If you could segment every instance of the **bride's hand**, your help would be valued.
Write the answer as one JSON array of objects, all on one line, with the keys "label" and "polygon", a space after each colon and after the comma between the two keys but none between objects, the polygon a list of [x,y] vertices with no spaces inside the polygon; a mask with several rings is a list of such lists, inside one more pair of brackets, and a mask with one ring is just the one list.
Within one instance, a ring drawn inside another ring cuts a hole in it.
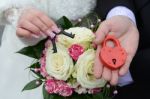
[{"label": "bride's hand", "polygon": [[35,9],[32,8],[24,10],[19,19],[16,33],[19,37],[24,37],[28,38],[33,37],[38,38],[42,35],[50,35],[52,31],[58,32],[59,30],[54,21],[48,17],[45,13]]}]

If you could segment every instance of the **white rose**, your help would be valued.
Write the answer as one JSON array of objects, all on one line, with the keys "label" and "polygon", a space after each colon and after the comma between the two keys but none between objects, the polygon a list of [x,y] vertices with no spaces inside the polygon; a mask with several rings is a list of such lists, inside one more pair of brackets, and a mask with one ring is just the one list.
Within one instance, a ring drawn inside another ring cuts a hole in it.
[{"label": "white rose", "polygon": [[85,27],[75,27],[71,28],[67,30],[64,30],[69,33],[75,34],[75,37],[73,39],[67,36],[63,35],[59,35],[58,38],[58,42],[62,44],[66,47],[68,48],[72,45],[74,44],[78,44],[84,47],[84,49],[88,49],[91,45],[91,44],[95,37],[94,33],[89,29]]},{"label": "white rose", "polygon": [[76,67],[77,75],[76,73],[77,81],[80,85],[81,84],[82,87],[91,89],[93,88],[97,88],[104,87],[106,83],[107,82],[103,79],[96,79],[93,74],[93,68],[95,56],[95,52],[94,49],[90,49],[88,50],[81,55],[78,60],[75,66]]},{"label": "white rose", "polygon": [[70,76],[73,70],[73,62],[71,58],[68,53],[67,49],[62,45],[58,43],[56,43],[57,49],[57,53],[53,53],[52,46],[49,47],[47,52],[46,55],[46,70],[49,75],[54,77],[59,80],[63,80],[66,81]]}]

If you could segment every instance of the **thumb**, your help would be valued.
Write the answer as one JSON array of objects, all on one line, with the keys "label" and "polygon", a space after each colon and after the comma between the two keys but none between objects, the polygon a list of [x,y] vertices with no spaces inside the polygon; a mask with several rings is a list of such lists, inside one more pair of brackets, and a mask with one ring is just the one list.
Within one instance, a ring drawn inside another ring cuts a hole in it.
[{"label": "thumb", "polygon": [[109,24],[108,25],[108,21],[103,21],[105,22],[102,22],[95,34],[96,36],[96,40],[95,38],[94,43],[98,45],[102,43],[105,38],[106,35],[110,32],[111,28]]}]

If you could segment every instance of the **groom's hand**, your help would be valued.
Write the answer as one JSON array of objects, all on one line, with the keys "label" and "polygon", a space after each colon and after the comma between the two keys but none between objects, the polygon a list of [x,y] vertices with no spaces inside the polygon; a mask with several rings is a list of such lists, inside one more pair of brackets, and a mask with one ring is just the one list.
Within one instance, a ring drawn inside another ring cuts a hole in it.
[{"label": "groom's hand", "polygon": [[[101,77],[110,82],[110,84],[115,85],[119,82],[118,81],[119,76],[123,76],[124,75],[128,72],[130,64],[135,54],[138,47],[139,37],[139,33],[136,27],[136,26],[128,17],[124,16],[115,16],[103,22],[102,23],[99,27],[96,33],[96,38],[94,42],[98,45],[98,47],[96,55],[94,70],[94,75],[98,78],[100,78]],[[102,46],[101,46],[103,41],[108,34],[111,34],[118,38],[118,39],[120,42],[122,47],[126,50],[127,54],[127,58],[125,63],[121,68],[116,70],[112,70],[108,68],[103,64],[102,63],[99,59],[99,54]]]}]

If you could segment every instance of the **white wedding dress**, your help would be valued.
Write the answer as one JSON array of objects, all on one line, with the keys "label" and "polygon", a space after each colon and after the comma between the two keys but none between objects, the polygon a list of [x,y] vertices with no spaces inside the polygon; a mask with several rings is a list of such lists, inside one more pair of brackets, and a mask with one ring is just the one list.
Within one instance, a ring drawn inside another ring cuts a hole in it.
[{"label": "white wedding dress", "polygon": [[42,91],[41,87],[32,91],[21,92],[22,88],[30,81],[34,79],[33,78],[29,76],[29,71],[25,69],[32,63],[33,59],[30,58],[16,53],[17,51],[26,46],[34,44],[38,42],[40,40],[35,39],[29,40],[21,39],[16,36],[16,27],[18,18],[22,10],[19,9],[24,9],[28,7],[34,7],[40,10],[45,12],[47,15],[55,20],[59,18],[64,15],[73,20],[75,20],[84,16],[90,12],[95,6],[96,2],[96,0],[0,0],[0,22],[1,24],[5,24],[5,27],[2,38],[2,42],[0,48],[0,99],[42,99]]}]

